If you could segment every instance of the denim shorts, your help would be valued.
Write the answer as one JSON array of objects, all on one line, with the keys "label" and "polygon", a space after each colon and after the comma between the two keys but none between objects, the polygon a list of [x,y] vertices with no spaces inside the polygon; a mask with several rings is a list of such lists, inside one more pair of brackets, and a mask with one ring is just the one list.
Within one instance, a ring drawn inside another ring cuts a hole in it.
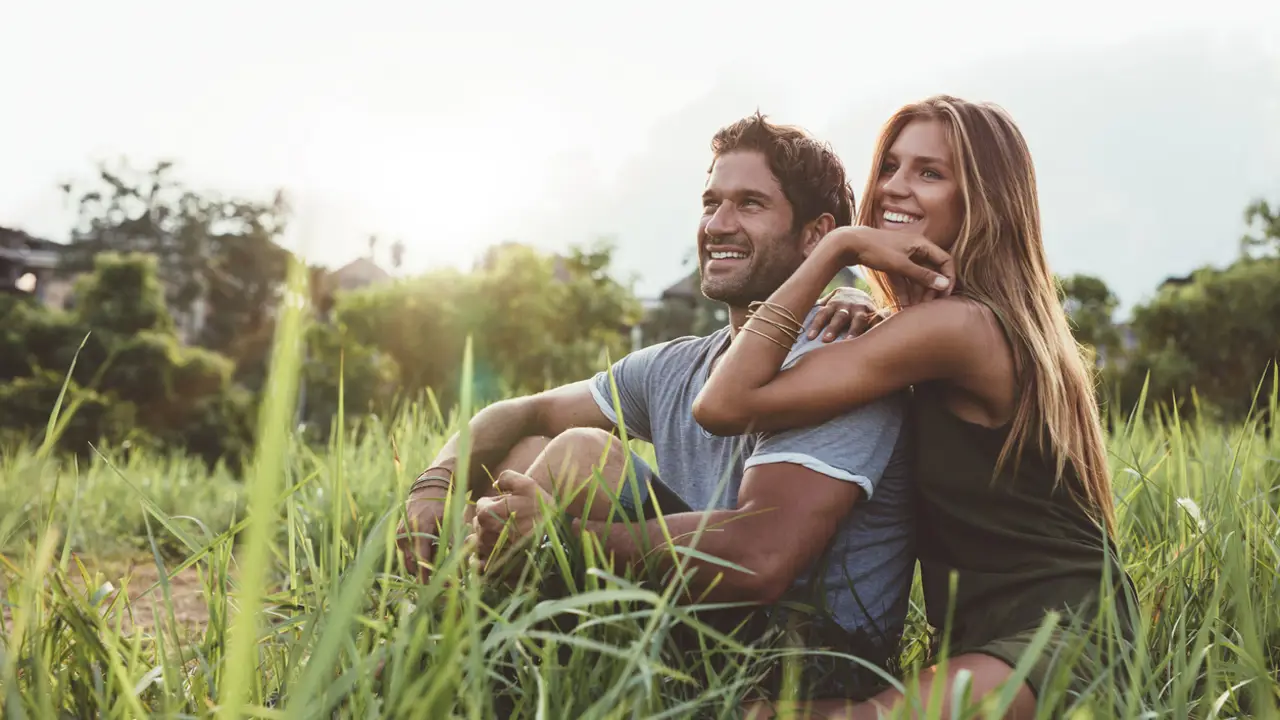
[{"label": "denim shorts", "polygon": [[636,453],[631,450],[631,459],[634,472],[630,472],[619,492],[618,506],[624,516],[631,520],[650,519],[656,517],[660,508],[663,515],[687,512],[691,512],[692,508],[662,482],[657,472]]}]

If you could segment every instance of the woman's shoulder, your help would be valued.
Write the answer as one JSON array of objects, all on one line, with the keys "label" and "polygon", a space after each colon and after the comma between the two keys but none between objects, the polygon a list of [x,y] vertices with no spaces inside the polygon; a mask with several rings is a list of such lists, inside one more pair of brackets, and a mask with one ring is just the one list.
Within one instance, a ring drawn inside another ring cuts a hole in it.
[{"label": "woman's shoulder", "polygon": [[1007,337],[997,315],[988,305],[970,297],[955,295],[910,306],[884,322],[896,321],[914,326],[934,341],[952,351],[967,349],[979,352],[989,351],[1007,341]]}]

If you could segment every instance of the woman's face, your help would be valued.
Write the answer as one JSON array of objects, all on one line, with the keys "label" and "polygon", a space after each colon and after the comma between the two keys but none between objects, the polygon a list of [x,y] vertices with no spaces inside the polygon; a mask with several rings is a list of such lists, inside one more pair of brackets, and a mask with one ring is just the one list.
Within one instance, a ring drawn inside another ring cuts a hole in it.
[{"label": "woman's face", "polygon": [[903,128],[886,153],[881,167],[874,202],[876,227],[889,230],[905,230],[921,234],[944,250],[949,250],[956,240],[963,221],[963,202],[957,175],[953,168],[953,155],[943,123],[932,119],[914,119]]}]

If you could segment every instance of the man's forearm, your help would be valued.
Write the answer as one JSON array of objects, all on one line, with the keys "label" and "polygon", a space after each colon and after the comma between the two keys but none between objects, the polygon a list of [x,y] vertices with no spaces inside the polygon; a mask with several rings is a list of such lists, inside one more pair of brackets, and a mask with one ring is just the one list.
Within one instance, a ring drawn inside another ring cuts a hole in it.
[{"label": "man's forearm", "polygon": [[[529,398],[517,398],[496,403],[477,413],[469,423],[470,460],[466,485],[473,497],[483,496],[490,483],[486,468],[493,468],[500,464],[518,442],[525,437],[539,433],[537,408]],[[428,471],[435,469],[447,470],[451,476],[456,472],[459,458],[460,434],[455,433],[440,450]]]},{"label": "man's forearm", "polygon": [[[747,525],[758,519],[745,517],[740,511],[722,510],[705,512],[689,512],[663,516],[669,542],[658,520],[654,519],[640,523],[588,521],[574,519],[572,527],[575,534],[584,530],[600,539],[605,551],[621,566],[654,575],[664,575],[674,568],[677,554],[682,555],[688,582],[687,591],[694,600],[718,602],[773,602],[785,589],[789,582],[775,566],[771,553],[746,539],[754,533]],[[713,557],[749,570],[744,572],[713,561],[681,553],[676,547],[695,548],[699,554]]]}]

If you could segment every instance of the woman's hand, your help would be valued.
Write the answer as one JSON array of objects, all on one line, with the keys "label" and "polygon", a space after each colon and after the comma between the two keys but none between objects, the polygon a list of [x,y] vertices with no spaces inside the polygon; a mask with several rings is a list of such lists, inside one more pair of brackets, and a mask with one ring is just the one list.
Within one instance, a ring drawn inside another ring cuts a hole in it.
[{"label": "woman's hand", "polygon": [[871,296],[859,289],[851,287],[838,287],[818,302],[821,307],[809,324],[807,336],[810,340],[821,336],[823,342],[830,342],[846,332],[849,338],[857,337],[877,324],[882,318]]},{"label": "woman's hand", "polygon": [[838,234],[843,256],[849,265],[858,265],[898,276],[940,296],[949,295],[955,286],[955,267],[951,256],[924,236],[907,230],[886,230],[859,226],[838,229],[832,234]]}]

